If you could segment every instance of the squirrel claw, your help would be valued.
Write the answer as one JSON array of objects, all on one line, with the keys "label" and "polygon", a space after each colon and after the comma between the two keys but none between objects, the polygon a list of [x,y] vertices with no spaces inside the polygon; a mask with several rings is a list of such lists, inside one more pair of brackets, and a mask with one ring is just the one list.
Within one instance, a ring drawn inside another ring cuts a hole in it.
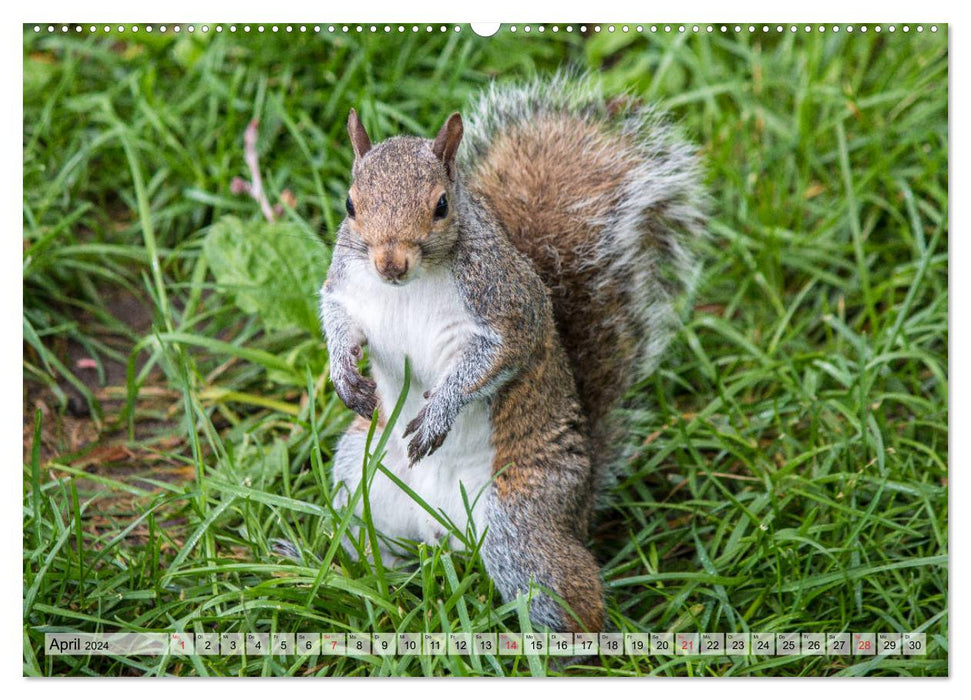
[{"label": "squirrel claw", "polygon": [[377,406],[376,397],[372,396],[368,398],[348,404],[349,408],[359,415],[368,420],[372,419]]},{"label": "squirrel claw", "polygon": [[364,377],[355,371],[343,372],[337,376],[333,377],[333,383],[338,395],[346,406],[366,419],[370,420],[377,405],[376,382],[370,378]]},{"label": "squirrel claw", "polygon": [[423,420],[424,416],[424,409],[422,409],[418,416],[409,422],[402,436],[403,438],[407,437],[411,434],[416,432],[419,428]]},{"label": "squirrel claw", "polygon": [[431,455],[441,446],[445,439],[445,435],[434,436],[429,440],[423,440],[421,434],[415,436],[409,444],[408,452],[410,461],[409,468],[422,459]]},{"label": "squirrel claw", "polygon": [[403,435],[404,439],[410,435],[414,435],[408,445],[409,468],[425,457],[430,456],[443,444],[448,431],[436,433],[429,428],[426,419],[428,411],[427,406],[422,408],[418,414],[407,426]]}]

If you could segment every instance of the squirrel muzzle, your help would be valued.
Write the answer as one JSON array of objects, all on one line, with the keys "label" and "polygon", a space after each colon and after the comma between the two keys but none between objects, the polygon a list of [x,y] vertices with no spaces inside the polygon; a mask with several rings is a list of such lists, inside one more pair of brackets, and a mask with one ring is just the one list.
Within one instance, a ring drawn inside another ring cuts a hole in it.
[{"label": "squirrel muzzle", "polygon": [[412,274],[416,269],[420,261],[420,253],[419,249],[397,243],[371,247],[369,251],[369,256],[376,271],[382,280],[388,283],[397,285],[407,282]]}]

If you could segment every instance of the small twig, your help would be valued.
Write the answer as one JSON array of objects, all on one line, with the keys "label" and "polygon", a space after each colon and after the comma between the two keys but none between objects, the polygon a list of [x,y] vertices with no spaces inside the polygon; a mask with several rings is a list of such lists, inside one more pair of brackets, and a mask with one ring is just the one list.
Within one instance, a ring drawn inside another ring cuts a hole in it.
[{"label": "small twig", "polygon": [[258,120],[254,119],[249,124],[244,135],[244,159],[250,171],[251,177],[250,194],[260,205],[262,212],[269,222],[273,222],[276,218],[263,190],[261,176],[259,171],[258,156],[256,148],[258,133]]},{"label": "small twig", "polygon": [[265,217],[271,222],[275,221],[275,216],[263,190],[258,161],[258,154],[256,149],[258,134],[258,120],[253,119],[249,124],[244,134],[244,159],[250,171],[252,177],[250,191],[251,196],[259,203]]},{"label": "small twig", "polygon": [[258,156],[256,145],[258,137],[258,120],[253,119],[249,124],[244,134],[244,159],[251,175],[251,182],[239,177],[233,177],[230,188],[233,194],[248,194],[258,203],[265,218],[272,223],[284,214],[284,206],[292,208],[296,206],[296,198],[288,188],[281,193],[281,202],[275,206],[271,206],[265,194],[259,169]]}]

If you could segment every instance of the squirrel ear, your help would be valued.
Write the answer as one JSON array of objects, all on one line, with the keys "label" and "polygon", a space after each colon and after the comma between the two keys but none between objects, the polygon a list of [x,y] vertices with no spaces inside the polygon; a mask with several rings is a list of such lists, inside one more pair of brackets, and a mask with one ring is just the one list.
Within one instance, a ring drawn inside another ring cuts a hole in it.
[{"label": "squirrel ear", "polygon": [[360,158],[370,150],[371,144],[369,137],[355,110],[351,108],[348,119],[348,132],[356,158]]},{"label": "squirrel ear", "polygon": [[461,115],[455,111],[441,128],[432,146],[433,152],[443,163],[450,178],[454,178],[454,166],[456,153],[463,134],[463,125]]}]

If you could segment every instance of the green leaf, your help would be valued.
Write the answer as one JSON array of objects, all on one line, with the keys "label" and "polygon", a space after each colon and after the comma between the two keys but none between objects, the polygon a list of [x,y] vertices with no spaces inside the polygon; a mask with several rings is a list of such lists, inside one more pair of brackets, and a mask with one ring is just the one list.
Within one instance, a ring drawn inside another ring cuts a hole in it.
[{"label": "green leaf", "polygon": [[243,221],[233,216],[226,216],[209,228],[204,245],[204,249],[218,286],[233,296],[237,305],[245,312],[258,314],[268,330],[299,327],[318,337],[321,332],[317,313],[319,288],[325,278],[328,256],[323,243],[296,224]]}]

